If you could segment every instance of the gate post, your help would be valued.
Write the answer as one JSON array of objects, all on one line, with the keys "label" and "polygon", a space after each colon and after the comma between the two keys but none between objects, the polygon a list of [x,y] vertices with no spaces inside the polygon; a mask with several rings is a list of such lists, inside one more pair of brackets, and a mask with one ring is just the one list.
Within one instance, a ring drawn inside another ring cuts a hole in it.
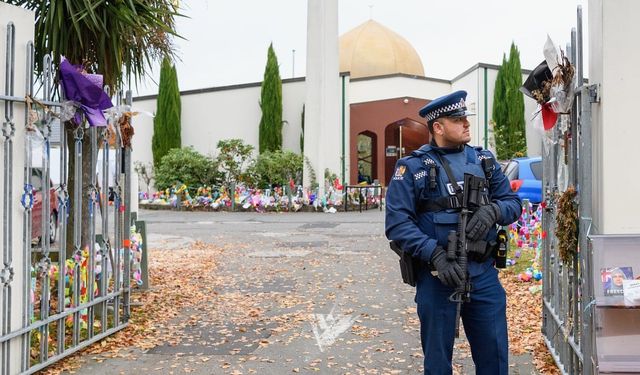
[{"label": "gate post", "polygon": [[[24,104],[10,100],[9,97],[24,97],[26,93],[27,64],[29,60],[27,50],[28,41],[33,40],[34,28],[34,13],[21,8],[0,3],[0,159],[3,166],[0,172],[0,186],[2,226],[0,236],[0,337],[25,326],[28,313],[27,300],[24,291],[30,276],[29,264],[25,262],[23,235],[24,224],[23,220],[24,210],[19,201],[24,189],[24,156],[26,111]],[[18,337],[0,343],[0,375],[18,374],[24,367],[28,354],[23,352],[23,340]]]}]

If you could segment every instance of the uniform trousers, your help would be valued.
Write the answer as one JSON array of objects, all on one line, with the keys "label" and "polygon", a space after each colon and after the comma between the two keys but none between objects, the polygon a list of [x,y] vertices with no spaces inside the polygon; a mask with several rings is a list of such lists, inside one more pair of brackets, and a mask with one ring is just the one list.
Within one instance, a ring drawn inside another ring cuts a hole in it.
[{"label": "uniform trousers", "polygon": [[[462,305],[461,316],[466,336],[470,344],[477,375],[508,375],[508,337],[506,317],[506,293],[497,277],[498,271],[492,267],[481,274],[471,278],[472,288],[470,302],[466,302]],[[421,325],[420,329],[422,346],[424,355],[424,374],[452,374],[452,356],[455,332],[456,303],[450,302],[449,298],[454,290],[446,286],[429,273],[419,281],[416,299],[418,303],[417,309]]]}]

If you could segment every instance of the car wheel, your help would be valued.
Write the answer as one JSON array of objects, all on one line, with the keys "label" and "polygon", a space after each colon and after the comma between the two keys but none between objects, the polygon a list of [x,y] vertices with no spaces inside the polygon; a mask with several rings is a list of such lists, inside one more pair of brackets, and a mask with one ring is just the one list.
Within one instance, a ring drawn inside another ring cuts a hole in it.
[{"label": "car wheel", "polygon": [[49,238],[50,244],[56,243],[55,242],[57,238],[57,231],[58,227],[57,216],[54,212],[50,214],[49,227]]}]

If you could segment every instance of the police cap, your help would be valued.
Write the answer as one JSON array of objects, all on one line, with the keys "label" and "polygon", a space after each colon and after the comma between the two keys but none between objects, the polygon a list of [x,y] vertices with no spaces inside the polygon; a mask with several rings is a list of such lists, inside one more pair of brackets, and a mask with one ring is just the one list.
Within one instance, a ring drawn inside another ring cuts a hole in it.
[{"label": "police cap", "polygon": [[462,117],[475,115],[476,114],[467,110],[465,101],[467,94],[467,92],[463,90],[459,90],[450,94],[436,98],[425,106],[419,111],[419,115],[424,118],[429,122],[442,117]]}]

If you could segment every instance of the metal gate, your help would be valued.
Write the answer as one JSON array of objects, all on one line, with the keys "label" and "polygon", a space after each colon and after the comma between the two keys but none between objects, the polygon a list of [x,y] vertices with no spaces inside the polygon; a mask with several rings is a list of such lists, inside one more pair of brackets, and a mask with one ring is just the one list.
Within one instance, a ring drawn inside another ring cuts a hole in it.
[{"label": "metal gate", "polygon": [[[544,172],[543,179],[545,210],[543,217],[543,229],[547,234],[543,244],[544,248],[543,255],[543,319],[542,332],[546,343],[559,368],[563,374],[592,374],[594,370],[590,358],[592,358],[594,337],[591,308],[593,297],[591,281],[592,269],[592,258],[588,248],[587,238],[591,221],[591,161],[591,104],[597,100],[594,87],[586,85],[584,80],[583,61],[582,8],[578,6],[577,15],[577,29],[573,29],[571,35],[571,44],[566,47],[572,64],[576,67],[576,82],[575,99],[570,114],[560,116],[559,120],[543,142],[543,158]],[[574,187],[577,193],[576,199],[579,209],[579,240],[571,261],[562,261],[559,251],[559,242],[556,231],[556,219],[558,212],[558,197],[570,187]]]},{"label": "metal gate", "polygon": [[[109,116],[110,126],[102,128],[79,126],[69,133],[60,117],[71,107],[69,103],[55,101],[55,69],[50,58],[45,56],[43,76],[38,81],[34,79],[34,49],[32,41],[26,47],[26,97],[15,97],[16,52],[25,50],[15,46],[15,25],[11,22],[6,26],[5,85],[0,100],[4,108],[2,128],[3,187],[4,195],[2,206],[3,222],[2,263],[0,272],[1,290],[0,374],[33,373],[127,326],[130,314],[129,296],[131,283],[129,238],[130,228],[130,146],[123,146],[120,125],[132,100],[129,92],[126,96],[126,105],[122,105],[122,95],[118,95],[116,106]],[[97,173],[89,172],[90,178],[83,181],[82,164],[83,150],[89,147],[91,163]],[[23,231],[15,234],[13,218],[15,210],[21,210]],[[16,191],[13,187],[15,176],[22,176],[24,168],[23,191]],[[25,144],[14,144],[14,137],[21,132],[24,136]],[[66,238],[68,231],[72,231],[72,249],[68,249]],[[14,160],[19,153],[24,153],[24,164],[20,165]],[[24,118],[14,117],[14,109],[24,110]],[[82,240],[83,225],[89,234],[89,240]],[[52,184],[52,172],[58,172],[59,181]],[[69,155],[68,142],[73,142],[75,152]],[[75,163],[74,171],[68,168],[71,157]],[[82,220],[83,204],[89,213]],[[39,233],[39,238],[33,238],[32,233]],[[66,139],[70,133],[74,139]],[[50,167],[57,164],[55,171]]]}]

